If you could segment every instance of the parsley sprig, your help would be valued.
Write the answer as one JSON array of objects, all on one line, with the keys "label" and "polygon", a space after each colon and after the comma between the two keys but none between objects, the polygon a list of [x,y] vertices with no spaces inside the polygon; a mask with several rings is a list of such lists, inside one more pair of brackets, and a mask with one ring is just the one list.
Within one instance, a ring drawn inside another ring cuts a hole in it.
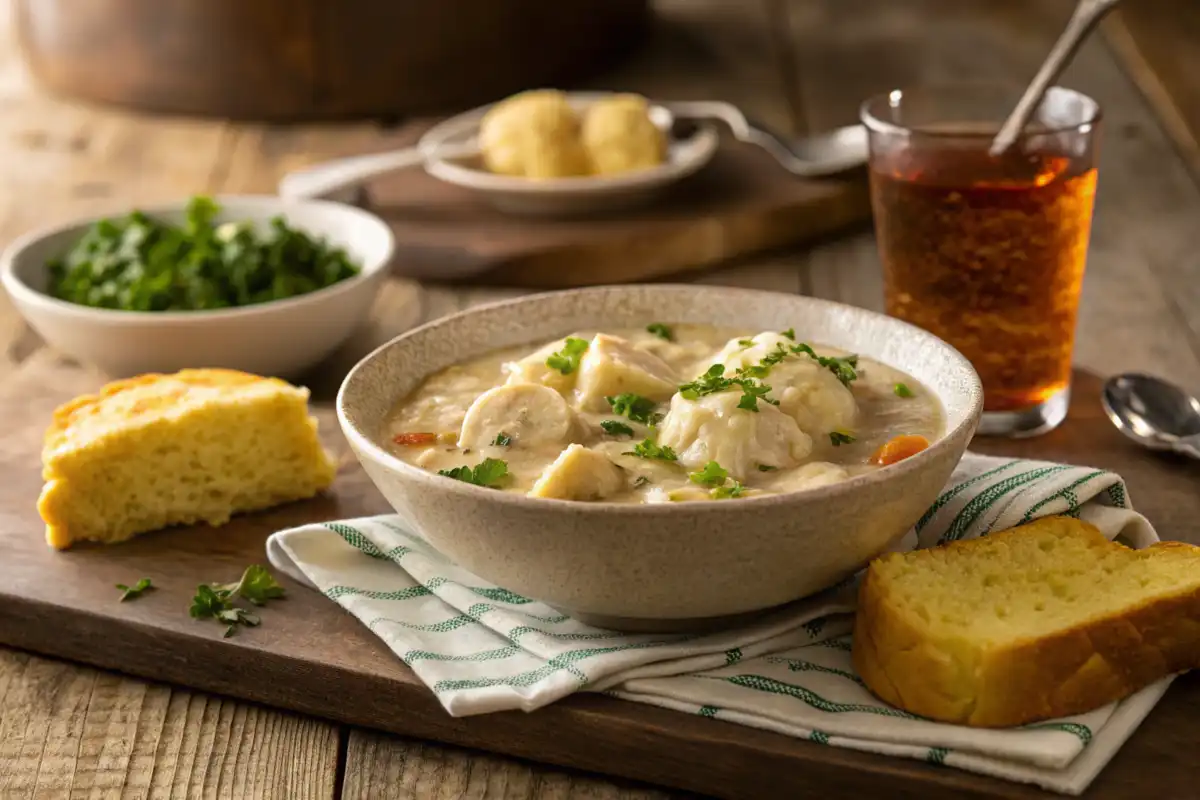
[{"label": "parsley sprig", "polygon": [[710,496],[714,499],[726,499],[739,497],[745,492],[746,487],[735,479],[731,479],[727,470],[723,468],[715,461],[708,461],[702,469],[689,474],[689,479],[694,483],[710,487]]},{"label": "parsley sprig", "polygon": [[763,383],[752,375],[765,374],[764,368],[759,365],[737,370],[732,377],[725,377],[725,366],[719,363],[711,365],[705,373],[695,380],[678,388],[684,399],[695,400],[703,396],[724,392],[736,387],[741,389],[743,393],[737,407],[749,411],[757,412],[759,399],[777,406],[778,402],[766,397],[772,387]]},{"label": "parsley sprig", "polygon": [[846,444],[850,444],[856,441],[856,437],[847,432],[839,430],[834,430],[829,433],[829,437],[833,446],[840,446]]},{"label": "parsley sprig", "polygon": [[632,421],[653,426],[662,420],[663,415],[654,413],[656,403],[648,398],[633,393],[626,393],[615,396],[610,396],[605,398],[615,414],[626,417]]},{"label": "parsley sprig", "polygon": [[677,461],[677,455],[671,447],[657,445],[652,439],[647,438],[635,446],[633,450],[624,452],[623,455],[633,455],[644,459],[668,461]]},{"label": "parsley sprig", "polygon": [[253,627],[260,625],[260,618],[246,609],[234,605],[234,600],[239,597],[257,606],[265,605],[268,600],[284,597],[285,591],[266,568],[259,565],[248,566],[239,581],[227,584],[199,584],[188,613],[195,619],[214,619],[227,625],[223,636],[227,638],[235,633],[238,625]]},{"label": "parsley sprig", "polygon": [[512,439],[510,435],[502,431],[498,432],[492,443],[493,446],[498,446],[507,447],[511,445]]},{"label": "parsley sprig", "polygon": [[116,584],[115,587],[123,592],[118,601],[124,601],[139,598],[144,592],[155,589],[151,582],[151,579],[143,577],[131,586],[123,584]]},{"label": "parsley sprig", "polygon": [[617,436],[621,435],[630,436],[634,436],[634,430],[629,426],[616,420],[604,420],[600,422],[600,426],[607,434]]},{"label": "parsley sprig", "polygon": [[903,382],[899,382],[894,385],[893,390],[895,395],[901,398],[911,398],[915,396],[914,392]]},{"label": "parsley sprig", "polygon": [[587,340],[567,336],[562,349],[549,356],[545,362],[547,366],[558,371],[564,375],[571,374],[577,370],[584,353],[588,350],[589,344]]},{"label": "parsley sprig", "polygon": [[462,466],[437,471],[439,475],[480,486],[490,488],[497,488],[509,474],[506,462],[500,459],[486,458],[474,467]]},{"label": "parsley sprig", "polygon": [[673,341],[673,334],[670,328],[664,324],[660,323],[651,323],[645,328],[648,332],[658,337],[667,341]]}]

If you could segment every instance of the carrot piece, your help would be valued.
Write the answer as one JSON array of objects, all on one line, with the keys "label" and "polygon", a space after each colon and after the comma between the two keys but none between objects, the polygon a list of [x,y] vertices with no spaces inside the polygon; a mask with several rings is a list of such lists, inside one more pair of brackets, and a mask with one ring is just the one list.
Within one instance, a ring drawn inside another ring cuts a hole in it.
[{"label": "carrot piece", "polygon": [[415,432],[411,433],[400,433],[394,436],[392,440],[394,444],[402,446],[413,446],[433,444],[437,442],[438,437],[437,434],[430,432]]},{"label": "carrot piece", "polygon": [[877,449],[870,459],[870,463],[881,466],[886,466],[897,463],[918,453],[929,447],[930,443],[924,436],[908,434],[904,434],[892,438]]}]

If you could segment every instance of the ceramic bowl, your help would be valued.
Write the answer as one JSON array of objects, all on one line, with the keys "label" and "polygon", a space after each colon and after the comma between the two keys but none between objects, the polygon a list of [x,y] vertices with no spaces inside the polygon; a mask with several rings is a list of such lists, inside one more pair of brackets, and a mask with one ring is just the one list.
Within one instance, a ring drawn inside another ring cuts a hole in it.
[{"label": "ceramic bowl", "polygon": [[[437,549],[478,576],[599,626],[630,630],[687,630],[803,598],[845,579],[903,536],[941,492],[976,428],[982,408],[982,386],[973,368],[954,348],[925,331],[877,313],[813,298],[724,287],[677,285],[629,285],[542,294],[473,309],[412,330],[372,352],[350,372],[339,393],[336,409],[343,431],[368,474],[396,511]],[[705,323],[756,330],[795,328],[799,338],[847,349],[905,370],[931,389],[943,403],[946,419],[945,435],[919,454],[897,464],[826,487],[727,502],[642,505],[538,499],[478,487],[425,472],[390,455],[382,445],[387,412],[428,374],[494,349],[551,339],[577,329],[644,325],[649,321]]]},{"label": "ceramic bowl", "polygon": [[[709,122],[698,122],[693,133],[685,139],[670,141],[665,162],[654,168],[611,175],[572,177],[538,180],[486,172],[479,157],[464,159],[438,159],[435,154],[440,150],[461,147],[478,134],[480,122],[491,105],[461,114],[436,125],[422,136],[417,148],[426,154],[425,170],[432,176],[470,190],[501,211],[524,216],[578,216],[608,212],[650,202],[665,188],[694,173],[709,163],[716,152],[719,140],[716,128]],[[568,102],[579,112],[610,93],[573,92],[567,95]],[[655,114],[652,107],[652,117],[662,127],[669,125],[669,114]]]},{"label": "ceramic bowl", "polygon": [[[28,324],[54,348],[117,377],[149,372],[170,372],[185,368],[219,367],[287,378],[294,377],[332,353],[367,317],[386,276],[394,250],[393,232],[381,219],[361,209],[324,201],[289,201],[269,196],[223,196],[214,198],[222,208],[216,222],[249,221],[261,225],[276,215],[283,215],[291,225],[344,248],[361,267],[359,275],[298,297],[237,308],[207,311],[137,312],[85,307],[46,295],[48,261],[65,253],[99,217],[80,220],[23,235],[0,256],[0,280]],[[178,223],[184,220],[187,201],[141,209],[148,215]]]}]

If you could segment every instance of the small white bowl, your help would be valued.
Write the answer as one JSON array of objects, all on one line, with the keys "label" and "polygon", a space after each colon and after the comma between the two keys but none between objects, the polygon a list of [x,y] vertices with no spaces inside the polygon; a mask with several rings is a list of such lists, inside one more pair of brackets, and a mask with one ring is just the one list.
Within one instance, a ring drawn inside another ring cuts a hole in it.
[{"label": "small white bowl", "polygon": [[[425,170],[434,177],[472,191],[503,212],[527,216],[562,217],[604,213],[647,203],[667,187],[696,172],[709,163],[717,150],[719,137],[714,124],[697,121],[694,133],[685,140],[670,140],[664,163],[652,168],[610,175],[568,177],[536,180],[523,177],[495,174],[484,169],[479,159],[446,159],[437,157],[437,151],[459,149],[477,136],[482,118],[493,105],[488,105],[464,113],[439,123],[422,136],[417,148],[426,156]],[[572,92],[567,95],[567,102],[580,113],[594,102],[614,94],[610,92]],[[661,127],[667,120],[655,120]]]},{"label": "small white bowl", "polygon": [[[273,216],[282,215],[292,226],[341,247],[362,268],[358,275],[317,291],[292,298],[235,308],[206,311],[141,312],[94,308],[56,299],[47,294],[47,262],[66,253],[99,217],[88,218],[26,234],[12,243],[0,257],[0,281],[29,325],[53,347],[83,362],[93,364],[114,377],[206,367],[237,369],[261,375],[293,378],[331,354],[369,315],[370,309],[385,280],[395,247],[390,227],[370,212],[333,202],[285,200],[274,196],[231,195],[214,197],[221,209],[214,222],[249,222],[264,226]],[[188,201],[142,208],[148,216],[176,223],[183,222]],[[128,213],[128,209],[105,216],[118,217]]]}]

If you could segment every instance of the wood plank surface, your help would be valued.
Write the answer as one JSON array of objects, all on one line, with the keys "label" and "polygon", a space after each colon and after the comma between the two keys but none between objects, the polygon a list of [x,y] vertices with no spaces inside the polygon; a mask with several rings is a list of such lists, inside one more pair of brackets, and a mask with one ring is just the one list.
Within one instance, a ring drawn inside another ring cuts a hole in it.
[{"label": "wood plank surface", "polygon": [[339,743],[336,726],[305,717],[159,685],[0,648],[0,798],[116,797],[127,798],[199,798],[204,797],[325,799],[333,796]]}]

